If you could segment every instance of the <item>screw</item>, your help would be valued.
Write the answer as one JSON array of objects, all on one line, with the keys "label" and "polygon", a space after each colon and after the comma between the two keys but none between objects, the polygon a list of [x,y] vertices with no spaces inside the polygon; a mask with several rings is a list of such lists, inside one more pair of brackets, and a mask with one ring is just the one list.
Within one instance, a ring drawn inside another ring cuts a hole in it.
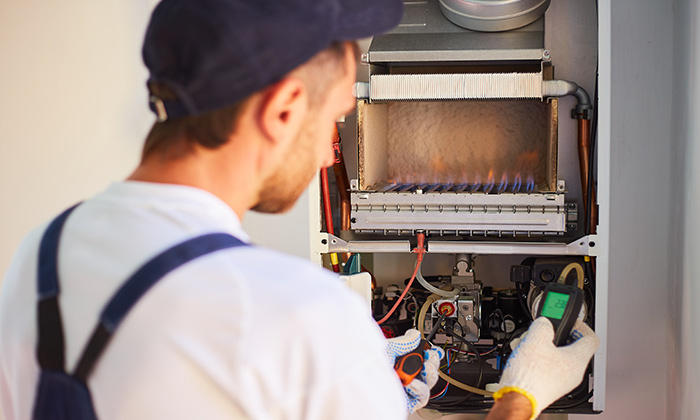
[{"label": "screw", "polygon": [[329,242],[325,239],[322,239],[321,242],[324,246],[325,245]]},{"label": "screw", "polygon": [[351,223],[356,223],[357,222],[356,218],[351,218]]},{"label": "screw", "polygon": [[471,315],[467,315],[466,318],[467,321],[471,321],[472,320],[472,316]]}]

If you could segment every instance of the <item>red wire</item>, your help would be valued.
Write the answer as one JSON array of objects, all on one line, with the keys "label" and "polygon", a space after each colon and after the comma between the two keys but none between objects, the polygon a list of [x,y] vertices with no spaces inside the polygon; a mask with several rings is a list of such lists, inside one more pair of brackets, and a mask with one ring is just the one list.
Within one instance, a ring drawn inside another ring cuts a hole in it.
[{"label": "red wire", "polygon": [[422,262],[425,252],[424,244],[425,234],[419,232],[417,235],[418,242],[417,246],[412,252],[417,253],[417,257],[416,264],[414,271],[406,287],[389,312],[382,319],[377,322],[380,325],[386,321],[395,311],[404,298],[411,286],[416,276]]},{"label": "red wire", "polygon": [[[324,214],[326,222],[326,229],[328,234],[334,234],[334,229],[333,225],[331,204],[330,200],[329,183],[328,177],[327,168],[323,168],[320,172],[322,195],[323,196]],[[338,264],[332,264],[333,270],[334,272],[338,273],[340,272],[340,268]]]}]

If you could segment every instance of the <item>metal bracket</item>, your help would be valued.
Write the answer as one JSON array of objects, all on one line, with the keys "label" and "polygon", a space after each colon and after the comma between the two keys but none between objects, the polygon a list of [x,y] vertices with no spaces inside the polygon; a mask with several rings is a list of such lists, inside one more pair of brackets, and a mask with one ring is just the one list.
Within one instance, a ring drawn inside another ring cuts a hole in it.
[{"label": "metal bracket", "polygon": [[428,253],[434,253],[449,254],[464,253],[502,255],[518,254],[529,255],[559,255],[598,256],[598,251],[596,241],[597,235],[588,235],[570,243],[528,242],[494,242],[490,243],[471,241],[428,241]]},{"label": "metal bracket", "polygon": [[[510,255],[514,254],[533,255],[561,255],[598,256],[597,235],[588,235],[570,243],[538,242],[490,242],[464,241],[445,241],[427,240],[427,252],[439,254],[456,254],[461,253],[489,255]],[[318,244],[315,250],[320,253],[411,253],[411,245],[409,240],[365,241],[345,241],[333,235],[321,232],[318,237]]]},{"label": "metal bracket", "polygon": [[317,248],[320,253],[344,253],[348,252],[353,253],[410,253],[411,249],[410,240],[380,241],[352,241],[348,242],[341,239],[336,236],[325,233],[319,233],[319,248]]}]

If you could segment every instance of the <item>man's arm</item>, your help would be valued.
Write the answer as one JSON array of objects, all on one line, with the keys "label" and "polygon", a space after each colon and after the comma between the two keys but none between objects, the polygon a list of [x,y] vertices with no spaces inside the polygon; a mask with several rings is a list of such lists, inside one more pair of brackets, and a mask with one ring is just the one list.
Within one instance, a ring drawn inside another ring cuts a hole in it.
[{"label": "man's arm", "polygon": [[510,392],[505,394],[496,402],[486,418],[486,420],[525,420],[530,419],[532,412],[532,406],[529,400],[524,396],[515,392]]}]

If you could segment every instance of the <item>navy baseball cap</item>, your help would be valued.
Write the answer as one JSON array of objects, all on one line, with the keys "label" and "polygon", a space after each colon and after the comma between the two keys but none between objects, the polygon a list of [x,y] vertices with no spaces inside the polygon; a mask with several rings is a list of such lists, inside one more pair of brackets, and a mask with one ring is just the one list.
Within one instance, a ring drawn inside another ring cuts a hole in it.
[{"label": "navy baseball cap", "polygon": [[150,72],[149,82],[163,83],[177,94],[177,100],[171,101],[151,97],[150,106],[161,121],[208,112],[231,105],[279,80],[286,74],[335,42],[354,40],[382,33],[398,25],[403,12],[403,0],[163,0],[154,10],[146,32],[142,53],[144,61]]}]

